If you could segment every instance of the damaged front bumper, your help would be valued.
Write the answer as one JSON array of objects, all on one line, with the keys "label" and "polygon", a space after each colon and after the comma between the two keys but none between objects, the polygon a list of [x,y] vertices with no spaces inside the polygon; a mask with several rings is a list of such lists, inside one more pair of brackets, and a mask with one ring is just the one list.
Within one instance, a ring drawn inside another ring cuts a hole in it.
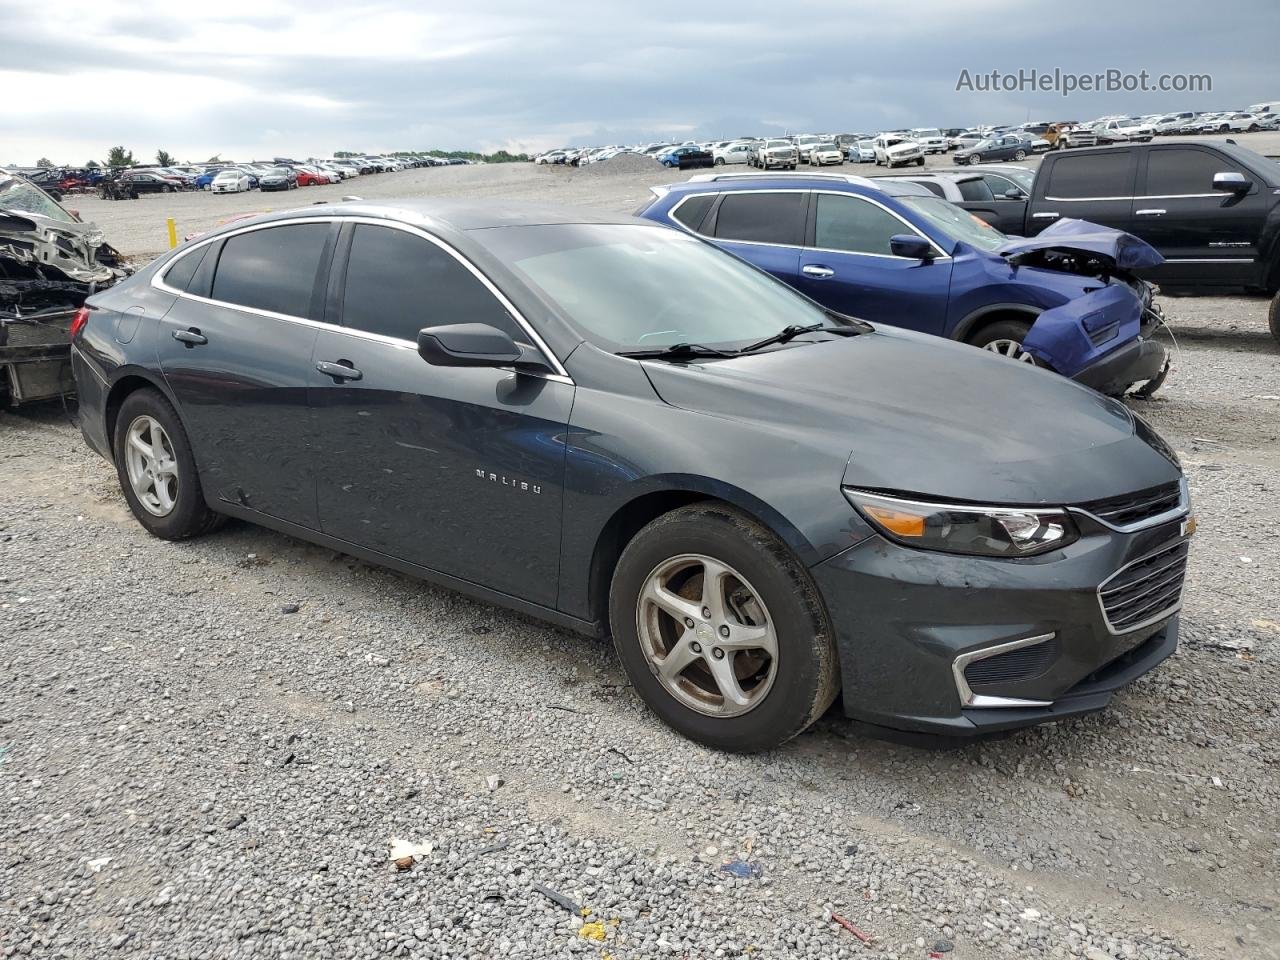
[{"label": "damaged front bumper", "polygon": [[[106,244],[96,225],[79,221],[63,210],[66,220],[3,204],[7,201],[36,206],[44,199],[57,206],[46,193],[33,197],[34,186],[11,178],[0,183],[0,404],[16,405],[68,395],[75,389],[70,370],[69,327],[76,312],[88,296],[127,275],[115,250]],[[47,213],[56,214],[58,209],[43,208]]]},{"label": "damaged front bumper", "polygon": [[1150,290],[1144,286],[1137,291],[1124,283],[1113,283],[1043,313],[1034,322],[1023,343],[1024,349],[1038,360],[1062,374],[1108,395],[1119,396],[1141,386],[1150,393],[1162,383],[1168,371],[1169,359],[1166,348],[1150,338],[1163,323],[1163,318],[1150,302]]}]

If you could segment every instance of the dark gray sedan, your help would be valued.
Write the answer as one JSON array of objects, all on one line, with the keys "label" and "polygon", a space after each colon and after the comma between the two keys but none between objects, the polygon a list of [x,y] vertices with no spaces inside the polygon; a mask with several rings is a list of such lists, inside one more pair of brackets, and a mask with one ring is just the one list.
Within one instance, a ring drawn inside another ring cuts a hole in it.
[{"label": "dark gray sedan", "polygon": [[969,147],[955,150],[954,162],[958,164],[974,164],[993,161],[1024,160],[1032,151],[1031,144],[1020,136],[1011,134],[981,140]]},{"label": "dark gray sedan", "polygon": [[418,576],[591,635],[611,634],[634,688],[672,727],[701,742],[733,751],[766,748],[805,730],[840,695],[848,716],[898,730],[964,735],[1051,720],[1103,707],[1116,690],[1173,652],[1191,522],[1183,475],[1171,450],[1122,405],[1047,372],[946,341],[835,316],[771,277],[689,235],[644,221],[517,206],[403,202],[312,207],[239,222],[184,245],[90,302],[73,325],[73,359],[86,441],[113,462],[135,518],[154,535],[173,540],[213,531],[227,516],[250,521]]}]

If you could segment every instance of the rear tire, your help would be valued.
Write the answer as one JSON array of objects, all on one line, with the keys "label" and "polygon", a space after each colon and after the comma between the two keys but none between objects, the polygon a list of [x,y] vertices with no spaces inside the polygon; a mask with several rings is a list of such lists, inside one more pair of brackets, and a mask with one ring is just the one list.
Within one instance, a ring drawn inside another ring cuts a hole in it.
[{"label": "rear tire", "polygon": [[926,162],[925,157],[921,157],[917,158],[916,163],[919,166],[924,167]]},{"label": "rear tire", "polygon": [[1272,336],[1278,341],[1280,341],[1280,292],[1278,292],[1271,303],[1268,316],[1269,324],[1269,328]]},{"label": "rear tire", "polygon": [[[168,540],[179,540],[208,533],[220,526],[227,518],[210,510],[206,505],[189,441],[181,420],[168,400],[158,390],[146,388],[128,394],[117,416],[113,452],[121,489],[136,519],[151,535]],[[151,486],[157,495],[146,494],[152,506],[145,506],[138,489],[148,481],[145,472],[138,482],[131,480],[131,472],[138,463],[139,454],[135,453],[132,466],[130,458],[130,433],[139,431],[146,446],[159,452],[158,460],[170,464],[173,470],[161,469],[162,479],[155,479]],[[166,488],[163,498],[157,493],[161,482]],[[171,506],[164,511],[164,501],[171,501]]]},{"label": "rear tire", "polygon": [[[618,656],[638,694],[659,717],[684,736],[716,749],[745,752],[774,748],[807,728],[831,705],[839,689],[839,670],[832,632],[824,604],[806,568],[775,535],[736,508],[717,502],[697,503],[657,518],[629,542],[615,569],[610,592],[610,622]],[[701,587],[714,568],[724,571],[717,587],[706,593]],[[726,657],[713,654],[734,637],[747,638]],[[681,656],[681,666],[664,679],[660,668],[673,656]],[[659,595],[674,599],[677,617],[651,598]],[[725,696],[717,676],[734,678],[726,682],[738,700]],[[756,638],[772,647],[773,655],[756,645]]]}]

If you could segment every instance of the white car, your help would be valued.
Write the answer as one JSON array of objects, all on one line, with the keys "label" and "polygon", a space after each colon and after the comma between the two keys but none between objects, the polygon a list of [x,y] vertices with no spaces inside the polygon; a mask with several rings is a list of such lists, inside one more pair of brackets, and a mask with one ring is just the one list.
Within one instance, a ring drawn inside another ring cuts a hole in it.
[{"label": "white car", "polygon": [[210,193],[231,193],[246,192],[250,190],[250,179],[247,174],[239,170],[226,169],[218,173],[210,183]]},{"label": "white car", "polygon": [[1231,112],[1222,115],[1212,121],[1212,128],[1214,132],[1231,132],[1254,131],[1260,128],[1260,118],[1252,113],[1242,112]]},{"label": "white car", "polygon": [[945,154],[950,148],[950,140],[942,134],[938,128],[915,128],[908,132],[910,137],[920,143],[926,153],[934,153]]},{"label": "white car", "polygon": [[925,155],[923,147],[917,142],[904,134],[893,133],[878,135],[874,142],[875,164],[892,167],[914,163],[921,166],[925,165]]},{"label": "white car", "polygon": [[822,142],[812,146],[809,150],[807,160],[809,164],[814,166],[839,165],[843,163],[844,156],[839,147],[833,142]]},{"label": "white car", "polygon": [[1131,118],[1110,119],[1095,126],[1101,140],[1110,141],[1130,141],[1147,142],[1154,138],[1155,130],[1153,126]]},{"label": "white car", "polygon": [[753,148],[751,144],[743,142],[731,143],[713,150],[713,162],[715,166],[734,164],[745,164],[749,162],[753,153]]}]

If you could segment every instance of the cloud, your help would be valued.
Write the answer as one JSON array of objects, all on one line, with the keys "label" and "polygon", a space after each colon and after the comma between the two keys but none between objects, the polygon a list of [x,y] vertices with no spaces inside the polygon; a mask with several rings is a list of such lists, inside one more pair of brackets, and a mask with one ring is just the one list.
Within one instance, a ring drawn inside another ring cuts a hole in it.
[{"label": "cloud", "polygon": [[[908,126],[1091,117],[1104,113],[1233,107],[1275,96],[1280,87],[1280,59],[1274,56],[1280,9],[1273,0],[1241,0],[1229,22],[1216,22],[1199,10],[1146,0],[1121,5],[1063,4],[1054,0],[919,0],[897,5],[878,0],[702,1],[651,0],[640,6],[569,0],[535,7],[522,0],[408,2],[404,0],[312,0],[304,6],[275,0],[221,0],[212,11],[159,0],[63,0],[51,5],[0,0],[0,87],[7,95],[0,116],[0,162],[30,163],[41,156],[78,164],[121,142],[143,157],[162,147],[183,158],[329,154],[335,149],[542,148],[554,145],[801,131],[863,131]],[[1085,94],[956,92],[958,74],[1034,68],[1082,73],[1107,70],[1211,73],[1214,90],[1203,94]]]}]

